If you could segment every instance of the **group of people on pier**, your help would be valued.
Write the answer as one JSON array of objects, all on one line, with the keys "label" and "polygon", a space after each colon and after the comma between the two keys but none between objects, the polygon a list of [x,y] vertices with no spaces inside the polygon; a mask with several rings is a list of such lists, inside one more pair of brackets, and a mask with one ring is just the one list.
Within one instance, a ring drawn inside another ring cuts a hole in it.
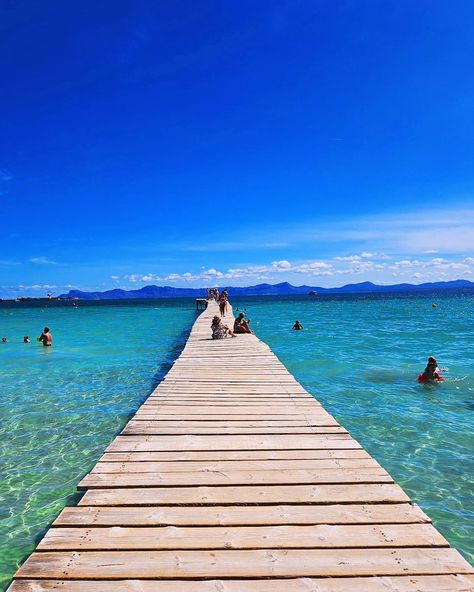
[{"label": "group of people on pier", "polygon": [[234,321],[233,330],[221,321],[228,311],[228,290],[224,288],[220,294],[218,288],[208,289],[207,300],[214,300],[219,304],[220,317],[217,315],[214,316],[211,324],[212,335],[212,339],[222,339],[229,336],[234,337],[238,334],[252,334],[253,332],[249,325],[250,321],[245,318],[245,313],[241,312]]}]

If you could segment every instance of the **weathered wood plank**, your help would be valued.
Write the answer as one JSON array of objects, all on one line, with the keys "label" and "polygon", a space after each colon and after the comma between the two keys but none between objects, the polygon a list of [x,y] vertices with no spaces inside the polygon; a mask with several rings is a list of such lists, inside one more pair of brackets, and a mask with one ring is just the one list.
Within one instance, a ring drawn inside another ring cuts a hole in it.
[{"label": "weathered wood plank", "polygon": [[163,526],[167,525],[184,526],[205,526],[270,525],[349,524],[372,524],[429,523],[429,519],[418,506],[407,503],[391,504],[375,503],[366,505],[358,504],[248,506],[205,506],[123,507],[117,506],[113,507],[82,506],[65,508],[54,522],[54,526]]},{"label": "weathered wood plank", "polygon": [[242,427],[238,426],[214,427],[202,427],[198,426],[190,427],[168,427],[154,424],[148,425],[140,425],[144,422],[133,422],[124,428],[121,434],[126,435],[148,434],[153,435],[201,435],[210,434],[214,435],[249,434],[321,434],[348,433],[344,429],[338,426],[300,426],[278,427]]},{"label": "weathered wood plank", "polygon": [[408,502],[409,498],[397,484],[385,484],[317,485],[296,485],[215,487],[211,486],[181,487],[176,488],[170,487],[149,488],[145,489],[135,488],[102,490],[88,489],[79,505],[223,505],[252,504],[256,505],[277,504],[306,504]]},{"label": "weathered wood plank", "polygon": [[16,580],[7,592],[49,592],[53,591],[72,592],[472,592],[474,588],[474,575],[458,575],[414,576],[386,576],[366,577],[277,579],[225,580],[153,580],[114,580],[110,581],[100,580]]},{"label": "weathered wood plank", "polygon": [[273,450],[306,449],[354,449],[361,448],[360,444],[345,434],[323,435],[311,435],[303,434],[296,437],[282,434],[278,436],[239,435],[227,436],[210,435],[206,436],[119,436],[107,447],[107,452],[115,451],[119,452],[130,451],[181,451],[204,450],[208,451],[217,450],[238,450],[269,449]]},{"label": "weathered wood plank", "polygon": [[96,488],[111,487],[154,487],[158,486],[167,487],[175,486],[220,485],[227,486],[232,485],[287,484],[322,483],[326,484],[339,483],[390,483],[394,480],[385,470],[377,467],[349,469],[288,470],[284,471],[276,470],[269,470],[253,471],[248,470],[206,471],[162,471],[158,473],[89,473],[78,485],[79,489],[92,487]]},{"label": "weathered wood plank", "polygon": [[218,415],[202,415],[189,417],[185,415],[172,415],[163,416],[158,412],[143,411],[136,414],[133,419],[135,421],[152,421],[169,422],[166,424],[170,426],[179,425],[200,425],[204,427],[206,424],[201,422],[208,422],[209,427],[212,426],[226,425],[243,426],[247,424],[255,426],[264,425],[272,426],[277,425],[285,426],[300,425],[333,426],[340,426],[332,417],[321,414],[302,415],[292,414],[290,419],[286,419],[281,416],[272,416],[266,421],[263,417],[257,418],[251,415],[236,415],[228,416],[220,414]]},{"label": "weathered wood plank", "polygon": [[448,543],[431,524],[339,525],[324,525],[237,526],[179,527],[175,526],[155,527],[121,527],[51,528],[37,547],[39,551],[82,550],[133,550],[210,549],[299,549],[303,548],[318,549],[402,547],[447,547]]},{"label": "weathered wood plank", "polygon": [[142,462],[125,461],[120,463],[99,461],[90,473],[130,473],[182,471],[219,471],[240,470],[244,468],[251,471],[274,470],[283,470],[306,469],[311,470],[345,468],[368,468],[373,467],[382,468],[373,458],[348,459],[327,459],[305,460],[277,460],[257,461],[247,460],[244,464],[240,461],[216,461],[212,462],[198,461],[175,462],[171,461],[165,462],[156,462],[152,461]]},{"label": "weathered wood plank", "polygon": [[367,459],[372,457],[363,449],[321,450],[298,450],[257,450],[235,451],[197,451],[165,452],[161,451],[151,452],[106,452],[99,461],[108,462],[152,462],[177,461],[181,462],[188,461],[217,461],[221,460],[242,462],[260,460],[303,460],[308,459],[312,460],[333,458],[337,459],[354,458]]},{"label": "weathered wood plank", "polygon": [[18,571],[18,577],[74,579],[81,578],[168,578],[267,577],[358,576],[423,574],[474,573],[473,569],[456,550],[448,548],[392,548],[388,549],[371,549],[369,553],[360,549],[247,550],[179,551],[158,551],[98,552],[94,551],[76,552],[37,552],[30,556]]}]

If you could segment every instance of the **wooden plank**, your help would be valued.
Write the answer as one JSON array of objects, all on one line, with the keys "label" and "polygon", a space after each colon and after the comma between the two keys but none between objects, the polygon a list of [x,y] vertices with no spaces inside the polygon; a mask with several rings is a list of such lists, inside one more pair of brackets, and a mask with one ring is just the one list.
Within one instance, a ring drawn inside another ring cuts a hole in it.
[{"label": "wooden plank", "polygon": [[[194,404],[185,402],[173,401],[172,403],[150,402],[143,403],[142,407],[152,407],[163,412],[167,411],[170,412],[177,411],[180,413],[187,410],[196,414],[202,408],[207,409],[206,413],[209,413],[209,408],[214,408],[219,413],[252,413],[256,415],[264,415],[269,412],[268,405],[259,401],[252,402],[248,401],[244,404],[232,405],[225,401],[217,401],[209,405],[204,405],[198,401]],[[274,415],[281,414],[289,414],[293,411],[303,413],[310,413],[319,407],[316,403],[302,403],[292,402],[290,403],[281,403],[272,405],[271,411]]]},{"label": "wooden plank", "polygon": [[362,549],[299,549],[186,551],[157,551],[99,552],[95,551],[75,552],[44,552],[32,554],[18,571],[18,577],[71,579],[84,578],[120,579],[125,578],[168,578],[263,577],[319,577],[427,574],[440,575],[448,573],[473,573],[473,569],[456,550],[448,548],[392,548],[388,549],[371,549],[369,553]]},{"label": "wooden plank", "polygon": [[101,457],[100,462],[153,462],[176,461],[182,462],[193,461],[217,461],[221,460],[230,461],[283,460],[313,460],[333,458],[338,459],[352,458],[367,459],[372,458],[364,449],[349,449],[347,450],[258,450],[236,451],[197,451],[165,452],[161,451],[153,452],[107,452]]},{"label": "wooden plank", "polygon": [[350,459],[268,460],[248,460],[244,462],[240,461],[191,461],[181,462],[177,461],[159,462],[148,461],[144,462],[125,461],[120,463],[114,462],[99,461],[90,473],[130,473],[182,471],[219,471],[240,470],[244,469],[252,471],[273,470],[286,470],[305,469],[312,470],[346,468],[366,468],[373,467],[382,468],[373,458]]},{"label": "wooden plank", "polygon": [[[299,427],[311,425],[319,426],[322,419],[318,417],[307,419],[305,415],[300,419],[275,419],[273,420],[257,419],[186,419],[188,418],[179,419],[167,417],[163,418],[158,415],[145,417],[145,416],[137,414],[127,425],[136,424],[139,420],[142,427],[153,426],[157,424],[171,428],[182,427],[220,428],[225,427],[257,428],[262,426],[269,427]],[[342,429],[337,423],[334,427]]]},{"label": "wooden plank", "polygon": [[[228,425],[240,425],[233,422],[253,422],[258,425],[265,420],[257,419],[251,415],[234,415],[230,417],[225,415],[217,414],[192,416],[180,415],[170,415],[162,416],[158,414],[152,414],[148,412],[143,412],[133,417],[134,421],[143,421],[180,422],[227,422]],[[291,419],[285,421],[306,422],[306,425],[329,426],[340,426],[335,420],[329,417],[317,416],[294,415]],[[272,416],[273,419],[269,419],[269,422],[275,421],[284,422],[285,418],[281,416]]]},{"label": "wooden plank", "polygon": [[328,578],[267,579],[225,580],[116,580],[109,581],[101,580],[16,580],[7,592],[49,592],[53,591],[72,592],[472,592],[474,588],[474,575],[457,575],[413,576],[392,576]]},{"label": "wooden plank", "polygon": [[181,451],[204,450],[208,451],[217,450],[240,450],[269,449],[273,450],[308,449],[354,449],[361,448],[360,444],[345,434],[321,435],[311,435],[303,434],[296,437],[289,435],[282,434],[277,436],[249,435],[218,436],[214,435],[202,436],[118,436],[107,448],[108,452],[115,451],[119,452],[134,451]]},{"label": "wooden plank", "polygon": [[409,498],[397,484],[382,484],[363,484],[339,485],[335,484],[313,485],[270,486],[266,485],[256,486],[216,487],[211,486],[187,487],[164,487],[140,489],[136,488],[101,490],[89,489],[78,504],[86,505],[226,505],[251,504],[255,505],[276,504],[306,504],[408,502]]},{"label": "wooden plank", "polygon": [[338,426],[321,426],[267,427],[237,427],[233,426],[225,427],[165,427],[158,425],[143,426],[140,422],[134,422],[130,425],[127,425],[120,434],[125,435],[135,435],[139,434],[162,435],[203,435],[210,434],[214,435],[249,434],[322,434],[347,433],[344,429]]},{"label": "wooden plank", "polygon": [[236,526],[179,527],[175,526],[155,527],[119,527],[69,528],[63,527],[51,528],[37,547],[38,551],[85,550],[128,550],[233,549],[319,549],[403,547],[447,547],[448,543],[431,524],[342,525],[341,525],[324,525]]},{"label": "wooden plank", "polygon": [[91,487],[97,488],[109,487],[153,487],[160,486],[164,487],[181,486],[216,485],[253,485],[266,484],[270,485],[283,484],[306,484],[367,483],[390,483],[394,481],[389,474],[381,468],[375,468],[300,470],[271,470],[253,471],[248,470],[206,471],[162,471],[158,473],[107,473],[103,474],[91,473],[85,476],[78,486],[79,490]]},{"label": "wooden plank", "polygon": [[110,507],[82,506],[65,508],[54,522],[54,526],[164,526],[168,525],[183,526],[200,526],[275,525],[344,524],[384,524],[407,523],[430,523],[429,519],[418,506],[407,503],[388,504],[376,503],[370,504],[290,505],[256,506],[193,506]]},{"label": "wooden plank", "polygon": [[232,415],[231,417],[221,414],[192,416],[180,415],[170,415],[162,416],[159,411],[154,413],[147,411],[143,411],[136,414],[133,418],[134,421],[154,421],[169,422],[168,425],[173,425],[179,422],[195,422],[194,426],[199,422],[213,422],[211,425],[219,426],[217,422],[222,422],[228,425],[245,425],[239,422],[249,422],[254,425],[261,425],[262,423],[270,426],[276,425],[274,422],[287,425],[294,425],[303,423],[309,425],[340,426],[331,416],[322,414],[300,415],[292,414],[291,419],[286,419],[281,416],[270,416],[267,422],[264,418],[257,419],[251,415]]}]

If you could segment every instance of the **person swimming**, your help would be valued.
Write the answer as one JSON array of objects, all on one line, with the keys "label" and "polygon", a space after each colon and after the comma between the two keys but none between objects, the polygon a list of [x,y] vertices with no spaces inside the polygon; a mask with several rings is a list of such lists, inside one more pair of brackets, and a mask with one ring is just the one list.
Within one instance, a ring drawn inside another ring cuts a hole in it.
[{"label": "person swimming", "polygon": [[423,373],[418,376],[418,382],[425,383],[423,382],[438,381],[444,381],[444,379],[440,372],[438,367],[436,358],[434,356],[430,356],[428,359],[427,365]]},{"label": "person swimming", "polygon": [[29,336],[25,335],[23,338],[23,342],[26,343],[30,343],[30,339]]},{"label": "person swimming", "polygon": [[304,328],[301,323],[297,320],[296,320],[292,328],[292,330],[303,330]]},{"label": "person swimming", "polygon": [[45,347],[53,345],[52,344],[52,336],[48,327],[45,327],[42,333],[38,339],[38,341],[41,341]]},{"label": "person swimming", "polygon": [[7,343],[7,338],[6,337],[2,337],[2,343]]}]

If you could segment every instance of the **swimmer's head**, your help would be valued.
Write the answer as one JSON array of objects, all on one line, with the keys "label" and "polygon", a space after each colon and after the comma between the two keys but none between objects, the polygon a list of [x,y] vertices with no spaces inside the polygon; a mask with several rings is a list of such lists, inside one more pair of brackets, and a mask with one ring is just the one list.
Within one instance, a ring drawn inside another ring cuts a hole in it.
[{"label": "swimmer's head", "polygon": [[435,357],[434,356],[430,356],[428,359],[428,365],[437,365],[437,361]]},{"label": "swimmer's head", "polygon": [[43,331],[45,333],[47,333],[51,330],[47,327],[45,327]]}]

